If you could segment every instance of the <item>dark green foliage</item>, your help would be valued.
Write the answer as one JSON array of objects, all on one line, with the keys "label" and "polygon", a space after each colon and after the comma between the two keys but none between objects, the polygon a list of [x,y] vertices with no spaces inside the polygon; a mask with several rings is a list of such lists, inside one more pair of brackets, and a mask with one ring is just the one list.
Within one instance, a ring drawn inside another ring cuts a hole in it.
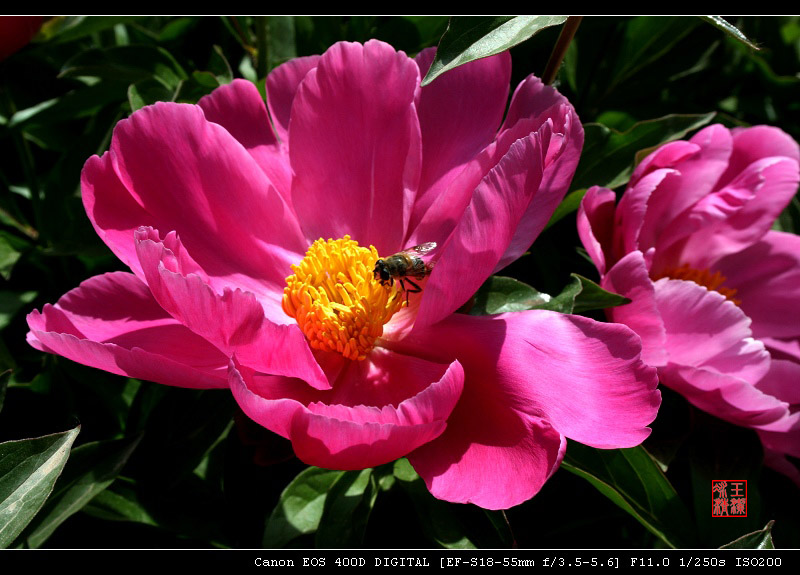
[{"label": "dark green foliage", "polygon": [[[140,107],[162,100],[192,103],[233,78],[247,78],[262,89],[265,73],[290,58],[321,53],[336,41],[380,38],[411,55],[439,44],[441,67],[512,46],[513,88],[525,75],[543,73],[564,17],[527,18],[365,17],[107,17],[59,17],[47,22],[35,41],[0,65],[0,547],[427,547],[698,547],[771,548],[800,546],[797,488],[788,479],[762,466],[756,433],[724,424],[695,410],[679,396],[664,389],[664,403],[645,447],[605,452],[570,442],[564,465],[533,499],[503,514],[436,500],[405,459],[371,470],[342,472],[309,468],[295,458],[287,441],[248,421],[228,392],[176,389],[108,374],[35,351],[26,342],[25,314],[54,301],[88,277],[125,268],[95,234],[80,200],[80,172],[87,157],[107,151],[114,125]],[[489,314],[542,308],[603,318],[603,309],[626,301],[599,288],[594,267],[576,251],[575,212],[588,186],[623,187],[641,154],[716,121],[730,126],[773,123],[800,140],[800,17],[730,19],[760,51],[753,50],[731,30],[720,31],[695,17],[583,18],[555,84],[575,106],[587,133],[584,154],[568,195],[530,251],[480,288],[469,314]],[[746,521],[715,522],[709,515],[709,483],[721,473],[749,479],[751,514]],[[800,204],[796,198],[776,223],[776,229],[800,232]]]}]

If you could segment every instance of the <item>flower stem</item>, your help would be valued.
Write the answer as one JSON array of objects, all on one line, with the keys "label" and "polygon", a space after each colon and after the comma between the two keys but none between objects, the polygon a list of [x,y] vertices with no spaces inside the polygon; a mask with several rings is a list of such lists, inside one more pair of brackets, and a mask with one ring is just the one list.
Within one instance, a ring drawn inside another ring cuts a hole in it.
[{"label": "flower stem", "polygon": [[517,542],[515,537],[509,520],[505,512],[505,510],[501,510],[502,516],[505,522],[512,540],[511,548],[515,549],[518,548]]},{"label": "flower stem", "polygon": [[581,16],[569,16],[563,26],[561,32],[552,52],[542,77],[543,82],[548,85],[552,84],[555,79],[571,42],[583,17]]}]

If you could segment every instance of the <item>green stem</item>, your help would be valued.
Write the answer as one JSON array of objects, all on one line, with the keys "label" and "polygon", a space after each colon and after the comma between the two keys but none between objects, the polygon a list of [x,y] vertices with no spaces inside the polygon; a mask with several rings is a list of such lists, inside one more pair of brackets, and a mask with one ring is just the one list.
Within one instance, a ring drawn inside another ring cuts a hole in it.
[{"label": "green stem", "polygon": [[515,537],[509,520],[506,514],[505,510],[501,510],[502,516],[508,528],[509,533],[512,539],[512,543],[511,548],[518,548],[517,542]]},{"label": "green stem", "polygon": [[583,17],[581,16],[569,16],[565,22],[558,39],[554,47],[542,77],[543,82],[548,85],[552,84],[555,79],[571,42]]},{"label": "green stem", "polygon": [[255,16],[256,40],[256,71],[259,79],[265,78],[268,70],[268,46],[269,24],[268,17],[264,16]]}]

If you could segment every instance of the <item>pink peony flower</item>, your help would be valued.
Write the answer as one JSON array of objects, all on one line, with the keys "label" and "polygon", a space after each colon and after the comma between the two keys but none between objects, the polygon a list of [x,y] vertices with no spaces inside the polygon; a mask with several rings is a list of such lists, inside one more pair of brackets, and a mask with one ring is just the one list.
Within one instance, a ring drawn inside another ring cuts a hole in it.
[{"label": "pink peony flower", "polygon": [[[237,80],[192,105],[161,103],[140,110],[116,126],[109,153],[88,160],[81,179],[85,208],[99,235],[133,272],[96,276],[29,318],[31,345],[115,373],[189,388],[230,388],[247,416],[291,441],[296,454],[308,464],[337,469],[363,469],[407,456],[437,498],[503,509],[532,497],[563,460],[567,437],[604,449],[637,445],[647,436],[660,401],[654,370],[641,363],[639,339],[629,328],[540,310],[483,317],[454,314],[487,278],[527,249],[566,192],[582,148],[583,130],[570,103],[532,75],[518,86],[503,123],[510,77],[510,56],[503,54],[466,65],[421,89],[420,80],[432,61],[432,50],[411,59],[382,42],[337,43],[323,55],[293,60],[273,71],[267,79],[268,107],[252,84]],[[373,277],[376,260],[424,242],[436,242],[436,264],[418,293],[404,293],[398,283],[383,285]]]},{"label": "pink peony flower", "polygon": [[602,276],[602,286],[631,298],[633,303],[609,310],[609,317],[636,330],[643,339],[643,360],[658,368],[660,380],[703,410],[735,424],[756,429],[761,436],[767,464],[787,474],[800,484],[800,472],[785,459],[785,454],[800,457],[800,295],[800,236],[771,230],[772,223],[798,190],[798,144],[780,129],[764,126],[730,130],[716,124],[703,130],[688,141],[669,142],[648,156],[636,169],[617,207],[614,192],[596,186],[588,190],[577,217],[580,237]]}]

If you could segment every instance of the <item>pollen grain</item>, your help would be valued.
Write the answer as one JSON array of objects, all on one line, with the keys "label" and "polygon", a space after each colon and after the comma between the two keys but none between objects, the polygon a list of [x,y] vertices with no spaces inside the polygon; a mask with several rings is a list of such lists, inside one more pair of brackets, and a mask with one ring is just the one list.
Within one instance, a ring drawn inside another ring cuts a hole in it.
[{"label": "pollen grain", "polygon": [[656,280],[665,277],[674,279],[691,281],[705,287],[709,290],[718,292],[730,301],[737,305],[741,305],[741,300],[735,298],[737,290],[723,285],[727,278],[718,271],[712,273],[709,269],[697,269],[690,267],[687,263],[675,268],[671,269],[655,278]]}]

